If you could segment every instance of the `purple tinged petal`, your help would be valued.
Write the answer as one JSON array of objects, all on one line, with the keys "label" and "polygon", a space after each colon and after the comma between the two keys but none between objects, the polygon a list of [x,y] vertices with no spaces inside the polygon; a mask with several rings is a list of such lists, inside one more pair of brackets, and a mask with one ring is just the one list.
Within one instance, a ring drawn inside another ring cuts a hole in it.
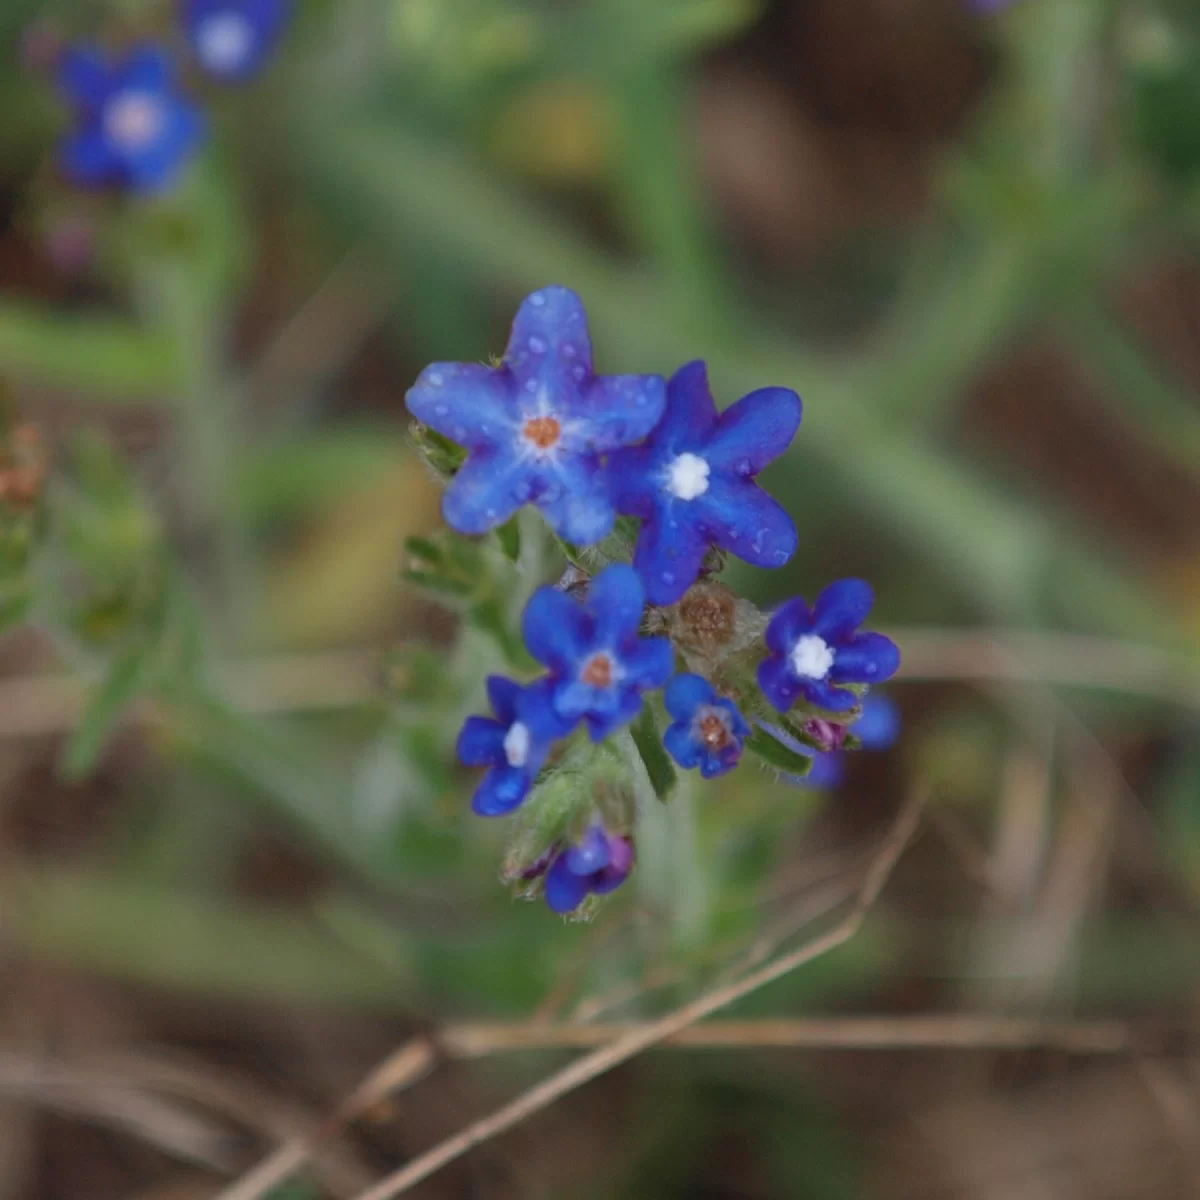
[{"label": "purple tinged petal", "polygon": [[[526,606],[522,621],[522,633],[527,648],[533,657],[560,674],[573,673],[576,662],[587,650],[589,634],[589,621],[579,604],[571,597],[551,586],[544,586],[535,592]],[[556,699],[555,708],[563,712]]]},{"label": "purple tinged petal", "polygon": [[645,596],[641,580],[633,567],[621,562],[608,567],[592,580],[584,606],[593,619],[596,640],[599,645],[609,644],[615,647],[636,636],[645,606]]},{"label": "purple tinged petal", "polygon": [[640,638],[635,646],[621,657],[627,674],[626,679],[642,690],[650,690],[662,687],[674,672],[675,657],[673,643],[666,637]]},{"label": "purple tinged petal", "polygon": [[608,836],[600,826],[594,825],[588,829],[579,843],[570,847],[564,856],[569,870],[576,875],[590,875],[607,867],[612,858]]},{"label": "purple tinged petal", "polygon": [[680,722],[689,721],[697,708],[703,705],[712,704],[717,700],[717,695],[711,683],[702,676],[692,673],[680,673],[671,678],[666,687],[664,698],[665,707],[672,717]]},{"label": "purple tinged petal", "polygon": [[660,422],[666,405],[666,383],[660,375],[617,375],[594,378],[588,385],[585,392],[586,414],[593,447],[598,451],[605,452],[639,441],[651,433]]},{"label": "purple tinged petal", "polygon": [[703,779],[714,779],[730,772],[739,764],[742,754],[742,747],[731,744],[716,752],[710,752],[705,755],[700,763],[700,772]]},{"label": "purple tinged petal", "polygon": [[489,701],[496,718],[507,726],[515,718],[518,699],[522,691],[522,685],[503,676],[491,675],[486,678],[486,689]]},{"label": "purple tinged petal", "polygon": [[836,683],[880,683],[891,677],[900,665],[900,652],[895,643],[882,634],[870,632],[857,635],[837,648],[829,679]]},{"label": "purple tinged petal", "polygon": [[813,617],[803,597],[795,597],[779,606],[774,612],[765,635],[766,646],[776,655],[788,655],[799,638],[813,630]]},{"label": "purple tinged petal", "polygon": [[650,603],[661,606],[678,602],[698,577],[709,545],[695,525],[683,518],[685,514],[672,515],[675,509],[682,508],[681,504],[665,506],[664,510],[643,523],[639,536],[634,563],[645,584],[647,597]]},{"label": "purple tinged petal", "polygon": [[834,582],[822,591],[814,606],[813,630],[828,642],[838,642],[850,636],[865,620],[874,602],[874,593],[870,585],[864,580],[851,578]]},{"label": "purple tinged petal", "polygon": [[516,809],[524,801],[531,787],[532,777],[528,769],[511,767],[506,763],[489,771],[477,790],[472,801],[472,809],[478,816],[489,817],[504,816]]},{"label": "purple tinged petal", "polygon": [[442,500],[442,510],[447,523],[458,532],[469,535],[480,535],[507,521],[524,502],[521,492],[522,483],[527,487],[528,469],[515,459],[488,451],[480,451],[470,456],[447,487]]},{"label": "purple tinged petal", "polygon": [[727,471],[742,477],[751,477],[786,451],[800,426],[802,410],[800,397],[792,390],[780,387],[766,387],[750,393],[721,413],[714,432],[707,442],[705,456],[714,470]]},{"label": "purple tinged petal", "polygon": [[406,397],[407,408],[416,418],[458,444],[477,450],[507,439],[515,439],[518,418],[512,396],[512,381],[507,371],[470,363],[435,363],[423,370]]},{"label": "purple tinged petal", "polygon": [[475,715],[468,717],[461,730],[457,742],[457,756],[465,766],[488,766],[505,761],[504,741],[508,728],[507,724],[482,716]]},{"label": "purple tinged petal", "polygon": [[567,854],[558,857],[547,872],[545,883],[545,898],[548,905],[556,913],[565,914],[572,912],[584,901],[590,889],[588,878],[574,873],[570,870],[567,859]]},{"label": "purple tinged petal", "polygon": [[547,387],[553,401],[561,401],[578,395],[592,375],[592,350],[586,314],[581,298],[573,290],[560,286],[548,286],[526,296],[515,316],[505,356],[505,362],[520,384],[534,378]]},{"label": "purple tinged petal", "polygon": [[760,567],[777,568],[786,564],[796,550],[798,537],[794,522],[782,507],[753,483],[715,475],[710,480],[708,490],[695,503],[703,525],[716,543],[744,560]]}]

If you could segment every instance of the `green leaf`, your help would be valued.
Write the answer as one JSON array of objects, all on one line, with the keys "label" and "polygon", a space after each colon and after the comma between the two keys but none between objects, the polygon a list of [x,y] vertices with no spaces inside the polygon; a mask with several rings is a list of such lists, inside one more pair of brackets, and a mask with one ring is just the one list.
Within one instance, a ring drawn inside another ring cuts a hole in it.
[{"label": "green leaf", "polygon": [[655,715],[649,703],[643,705],[642,710],[631,726],[632,737],[655,794],[660,801],[667,802],[678,781],[678,776],[672,761],[663,744]]},{"label": "green leaf", "polygon": [[60,774],[68,781],[76,781],[87,775],[94,767],[108,742],[131,705],[145,689],[150,679],[154,658],[154,646],[140,640],[114,659],[100,685],[90,698],[76,727],[68,738],[59,763]]},{"label": "green leaf", "polygon": [[520,528],[516,516],[495,530],[496,537],[506,557],[512,562],[517,562],[520,556],[521,542]]},{"label": "green leaf", "polygon": [[753,731],[745,743],[746,749],[770,765],[793,776],[804,777],[812,769],[813,758],[797,752],[784,745],[760,728]]}]

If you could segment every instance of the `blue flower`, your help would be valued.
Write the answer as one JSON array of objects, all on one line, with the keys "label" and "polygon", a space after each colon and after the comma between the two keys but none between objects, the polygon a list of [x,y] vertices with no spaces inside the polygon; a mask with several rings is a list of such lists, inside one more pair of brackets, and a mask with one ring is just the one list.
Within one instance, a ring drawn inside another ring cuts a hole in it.
[{"label": "blue flower", "polygon": [[560,849],[549,863],[545,883],[545,901],[553,911],[562,914],[573,912],[591,894],[606,894],[618,888],[632,871],[635,857],[632,839],[610,834],[600,824],[593,824],[578,843]]},{"label": "blue flower", "polygon": [[[864,750],[879,751],[888,749],[898,737],[901,722],[899,710],[890,697],[871,693],[864,700],[862,716],[849,727],[831,726],[826,722],[818,722],[827,729],[837,729],[837,736],[832,739],[832,744],[840,746],[846,732],[851,731],[858,737]],[[759,725],[778,741],[795,752],[812,757],[812,768],[803,776],[789,775],[782,778],[793,785],[817,789],[831,789],[840,785],[845,773],[845,754],[838,749],[816,752],[776,724],[760,721]]]},{"label": "blue flower", "polygon": [[769,655],[758,667],[758,682],[768,701],[783,713],[789,710],[800,696],[817,707],[836,712],[848,711],[858,705],[857,695],[838,684],[883,682],[898,670],[900,653],[893,642],[882,634],[856,632],[873,605],[873,591],[864,580],[848,579],[832,583],[820,595],[812,611],[801,596],[786,602],[776,610],[765,634]]},{"label": "blue flower", "polygon": [[708,779],[727,773],[737,765],[742,755],[744,739],[751,733],[750,727],[732,700],[719,695],[707,679],[695,674],[678,674],[668,682],[664,697],[666,708],[675,720],[664,733],[664,745],[679,765],[687,769],[699,768],[703,777]]},{"label": "blue flower", "polygon": [[199,146],[205,129],[202,114],[177,89],[172,61],[162,49],[142,45],[120,60],[111,61],[93,47],[75,47],[65,54],[59,66],[58,84],[75,111],[75,126],[58,148],[61,167],[70,180],[80,186],[123,185],[140,192],[158,192],[170,187]]},{"label": "blue flower", "polygon": [[255,74],[272,51],[290,15],[291,0],[182,0],[182,19],[188,41],[196,60],[204,70],[216,77],[227,80],[243,80]]},{"label": "blue flower", "polygon": [[567,288],[554,285],[528,295],[517,313],[503,362],[496,368],[473,364],[437,363],[425,368],[406,398],[413,416],[469,450],[469,456],[442,498],[447,523],[464,534],[482,534],[505,521],[527,502],[537,505],[553,529],[566,540],[583,545],[597,543],[613,529],[615,514],[600,456],[645,437],[658,422],[665,406],[665,381],[659,376],[596,376],[592,366],[592,351],[585,310],[579,297]]},{"label": "blue flower", "polygon": [[552,688],[549,680],[542,679],[524,687],[504,677],[489,676],[486,689],[496,718],[470,716],[459,734],[457,749],[460,760],[467,766],[487,766],[491,768],[474,795],[472,807],[480,816],[501,816],[517,808],[526,797],[554,742],[568,734],[574,725],[557,716],[551,704]]},{"label": "blue flower", "polygon": [[787,449],[801,421],[801,400],[795,392],[778,386],[755,390],[718,415],[709,387],[705,364],[699,361],[683,366],[668,383],[666,414],[643,445],[614,454],[609,467],[618,511],[643,518],[634,564],[644,579],[650,603],[662,605],[677,602],[697,578],[708,548],[715,544],[759,567],[778,567],[787,562],[797,547],[797,531],[789,515],[754,482],[758,472]]},{"label": "blue flower", "polygon": [[644,606],[644,590],[636,572],[627,564],[613,564],[592,580],[583,605],[555,587],[541,587],[530,599],[523,617],[523,639],[532,656],[549,668],[554,680],[553,707],[566,721],[586,720],[592,739],[599,742],[636,716],[642,705],[641,692],[663,686],[673,672],[674,654],[671,641],[665,637],[641,638],[638,633]]}]

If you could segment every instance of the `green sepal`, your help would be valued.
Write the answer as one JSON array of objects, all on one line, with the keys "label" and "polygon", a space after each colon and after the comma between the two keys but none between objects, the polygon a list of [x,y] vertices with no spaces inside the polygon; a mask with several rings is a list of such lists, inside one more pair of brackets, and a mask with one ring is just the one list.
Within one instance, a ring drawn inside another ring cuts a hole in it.
[{"label": "green sepal", "polygon": [[520,557],[521,545],[521,536],[519,524],[515,516],[508,521],[494,530],[498,542],[506,558],[511,562],[516,563]]},{"label": "green sepal", "polygon": [[813,758],[793,750],[779,742],[764,730],[760,728],[754,730],[745,741],[745,748],[769,765],[792,776],[805,777],[812,768]]},{"label": "green sepal", "polygon": [[413,440],[422,458],[435,473],[444,480],[448,480],[454,476],[466,460],[466,450],[434,430],[419,422],[414,422],[411,427]]}]

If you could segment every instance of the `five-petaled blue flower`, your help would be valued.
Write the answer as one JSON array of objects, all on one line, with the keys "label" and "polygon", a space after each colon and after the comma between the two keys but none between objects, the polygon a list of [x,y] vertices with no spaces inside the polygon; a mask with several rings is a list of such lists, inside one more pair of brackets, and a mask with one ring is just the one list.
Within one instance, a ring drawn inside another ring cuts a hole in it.
[{"label": "five-petaled blue flower", "polygon": [[811,611],[802,596],[786,602],[775,611],[765,635],[770,656],[758,666],[758,680],[765,697],[779,710],[786,713],[800,696],[815,706],[835,712],[849,711],[859,702],[855,693],[838,684],[883,682],[898,670],[900,653],[894,642],[879,633],[856,633],[873,605],[873,591],[864,580],[849,579],[835,582],[823,591]]},{"label": "five-petaled blue flower", "polygon": [[741,758],[744,740],[751,732],[749,725],[732,700],[719,695],[709,681],[698,675],[686,673],[674,676],[668,684],[664,696],[666,708],[674,720],[664,733],[664,744],[674,759],[685,769],[699,768],[702,776],[708,780],[733,770]]},{"label": "five-petaled blue flower", "polygon": [[589,894],[606,894],[621,886],[632,870],[635,856],[632,841],[627,837],[610,834],[600,824],[593,824],[578,843],[563,848],[550,860],[545,881],[545,898],[549,907],[557,913],[566,914],[576,910]]},{"label": "five-petaled blue flower", "polygon": [[613,454],[609,472],[618,511],[644,518],[634,562],[644,580],[650,603],[663,605],[677,602],[697,578],[708,548],[715,544],[758,566],[776,568],[785,564],[797,548],[796,526],[783,508],[757,486],[754,476],[789,446],[801,421],[801,400],[795,392],[781,387],[768,387],[752,392],[718,415],[709,387],[705,363],[697,361],[683,367],[669,380],[666,414],[643,445]]},{"label": "five-petaled blue flower", "polygon": [[566,721],[586,720],[592,739],[598,743],[636,716],[642,705],[642,692],[663,686],[673,672],[674,652],[670,639],[663,637],[640,638],[639,628],[644,606],[644,591],[636,571],[627,564],[612,564],[592,580],[584,604],[552,586],[541,587],[530,599],[523,617],[523,639],[532,656],[549,668],[554,682],[553,707]]},{"label": "five-petaled blue flower", "polygon": [[60,87],[75,110],[76,124],[60,145],[59,156],[62,169],[71,181],[81,186],[123,185],[140,192],[157,192],[171,185],[199,146],[205,129],[201,113],[177,89],[172,61],[162,49],[143,44],[119,60],[109,60],[95,47],[81,46],[66,51],[57,73]]},{"label": "five-petaled blue flower", "polygon": [[555,285],[530,294],[518,310],[502,365],[494,368],[475,364],[437,363],[425,368],[406,398],[412,415],[471,452],[443,496],[443,511],[448,524],[464,534],[481,534],[506,521],[521,505],[536,504],[557,534],[578,545],[594,544],[611,532],[616,516],[601,462],[602,455],[643,438],[657,425],[665,406],[665,382],[661,376],[598,376],[593,373],[591,345],[585,310],[577,294]]},{"label": "five-petaled blue flower", "polygon": [[460,760],[467,766],[486,766],[491,768],[474,795],[472,807],[480,816],[499,816],[514,811],[526,797],[554,742],[570,733],[574,723],[564,720],[556,714],[551,704],[552,682],[544,678],[524,687],[502,676],[489,676],[486,689],[496,718],[470,716],[459,734],[457,749]]},{"label": "five-petaled blue flower", "polygon": [[213,76],[227,80],[243,80],[255,74],[270,54],[289,17],[292,0],[182,0],[182,20],[191,49],[199,65]]}]

